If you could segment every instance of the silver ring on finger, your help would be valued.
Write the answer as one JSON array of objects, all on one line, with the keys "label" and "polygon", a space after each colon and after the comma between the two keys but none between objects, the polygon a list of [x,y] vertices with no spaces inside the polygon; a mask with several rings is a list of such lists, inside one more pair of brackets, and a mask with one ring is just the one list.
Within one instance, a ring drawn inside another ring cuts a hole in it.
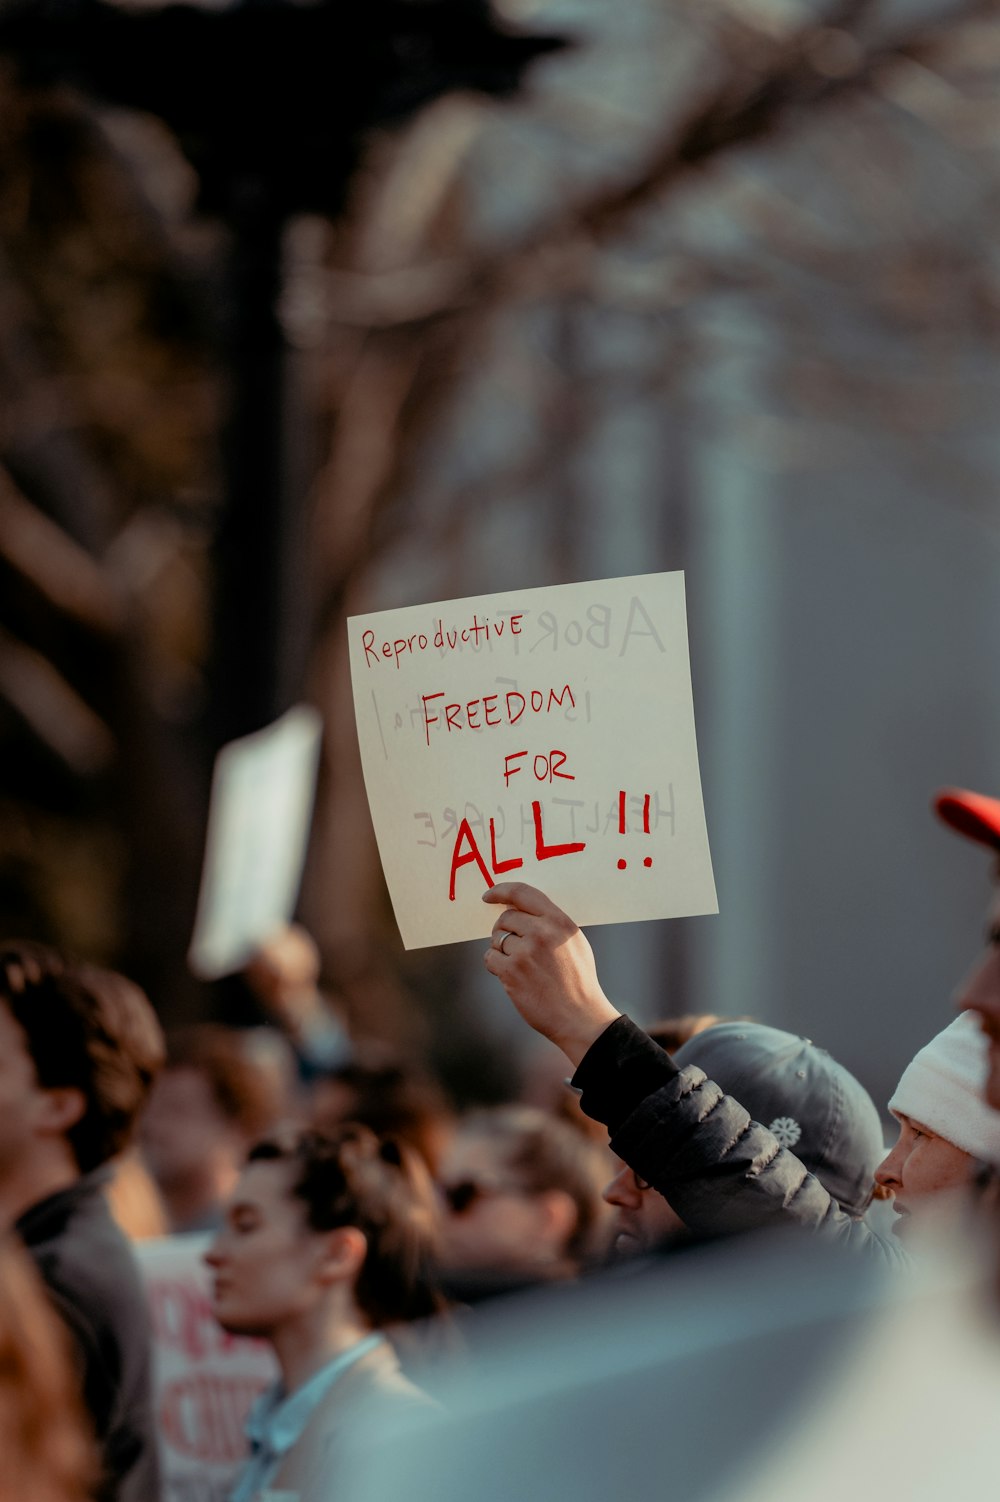
[{"label": "silver ring on finger", "polygon": [[507,957],[508,953],[505,946],[508,939],[517,936],[511,931],[505,930],[498,946],[499,951]]}]

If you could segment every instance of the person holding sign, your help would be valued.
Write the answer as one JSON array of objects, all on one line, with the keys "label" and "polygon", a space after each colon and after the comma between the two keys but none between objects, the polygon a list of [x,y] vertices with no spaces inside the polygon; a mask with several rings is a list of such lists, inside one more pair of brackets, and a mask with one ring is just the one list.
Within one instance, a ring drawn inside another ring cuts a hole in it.
[{"label": "person holding sign", "polygon": [[[809,1039],[753,1021],[717,1021],[671,1052],[679,1072],[693,1066],[735,1099],[812,1173],[849,1217],[864,1214],[872,1192],[873,1173],[884,1152],[881,1122],[873,1101],[862,1085],[847,1069]],[[621,1169],[605,1190],[604,1198],[616,1208],[616,1251],[625,1256],[654,1249],[687,1232],[684,1220],[627,1165],[619,1160]],[[714,1186],[705,1185],[705,1193],[714,1195]]]},{"label": "person holding sign", "polygon": [[[574,1065],[583,1111],[608,1125],[613,1150],[633,1172],[662,1195],[691,1230],[711,1234],[748,1230],[775,1223],[797,1223],[890,1262],[903,1256],[896,1237],[880,1238],[860,1217],[863,1205],[850,1215],[772,1130],[753,1122],[743,1107],[697,1070],[684,1069],[611,1004],[600,985],[590,945],[575,923],[539,890],[515,882],[490,888],[483,900],[503,907],[484,960],[528,1023],[558,1045]],[[876,1172],[912,1213],[940,1192],[969,1185],[979,1159],[1000,1165],[1000,1115],[983,1101],[987,1067],[985,1041],[960,1018],[928,1045],[905,1073],[892,1103],[901,1121],[900,1141]]]},{"label": "person holding sign", "polygon": [[278,1494],[313,1502],[335,1493],[333,1481],[339,1447],[362,1411],[390,1420],[431,1402],[404,1377],[382,1327],[431,1315],[441,1307],[429,1273],[435,1253],[436,1202],[429,1175],[417,1158],[402,1146],[355,1124],[328,1136],[298,1129],[277,1134],[253,1147],[206,1260],[214,1275],[213,1312],[225,1331],[267,1339],[274,1348],[282,1378],[257,1401],[246,1424],[252,1451],[231,1495],[232,1502],[243,1502]]}]

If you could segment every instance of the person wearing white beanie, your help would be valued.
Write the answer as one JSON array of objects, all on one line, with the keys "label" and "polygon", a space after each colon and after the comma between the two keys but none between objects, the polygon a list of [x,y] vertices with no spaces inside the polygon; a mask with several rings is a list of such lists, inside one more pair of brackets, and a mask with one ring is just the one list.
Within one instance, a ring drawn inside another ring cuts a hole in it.
[{"label": "person wearing white beanie", "polygon": [[989,1067],[988,1043],[972,1013],[962,1013],[920,1050],[905,1070],[888,1106],[900,1125],[898,1141],[875,1172],[876,1182],[892,1191],[898,1219],[892,1228],[897,1236],[907,1233],[909,1217],[924,1207],[929,1196],[967,1184],[973,1178],[979,1161],[1000,1167],[1000,1112],[988,1106],[983,1095]]}]

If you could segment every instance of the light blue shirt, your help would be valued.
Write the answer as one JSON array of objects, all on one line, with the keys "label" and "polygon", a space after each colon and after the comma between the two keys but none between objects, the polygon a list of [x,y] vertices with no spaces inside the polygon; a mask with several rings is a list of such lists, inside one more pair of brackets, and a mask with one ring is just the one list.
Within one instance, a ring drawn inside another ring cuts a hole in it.
[{"label": "light blue shirt", "polygon": [[275,1476],[284,1457],[299,1439],[312,1415],[338,1377],[384,1340],[381,1334],[372,1334],[321,1367],[307,1382],[286,1397],[281,1381],[276,1382],[256,1399],[245,1425],[252,1452],[230,1493],[229,1502],[252,1502]]}]

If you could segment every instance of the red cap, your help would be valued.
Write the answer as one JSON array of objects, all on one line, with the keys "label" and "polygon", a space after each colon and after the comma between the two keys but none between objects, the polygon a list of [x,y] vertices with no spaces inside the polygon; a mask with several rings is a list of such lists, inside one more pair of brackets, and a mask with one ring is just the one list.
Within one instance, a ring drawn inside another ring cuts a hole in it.
[{"label": "red cap", "polygon": [[948,788],[937,794],[934,801],[935,810],[944,822],[964,836],[995,850],[1000,850],[1000,801],[974,792],[956,788]]}]

